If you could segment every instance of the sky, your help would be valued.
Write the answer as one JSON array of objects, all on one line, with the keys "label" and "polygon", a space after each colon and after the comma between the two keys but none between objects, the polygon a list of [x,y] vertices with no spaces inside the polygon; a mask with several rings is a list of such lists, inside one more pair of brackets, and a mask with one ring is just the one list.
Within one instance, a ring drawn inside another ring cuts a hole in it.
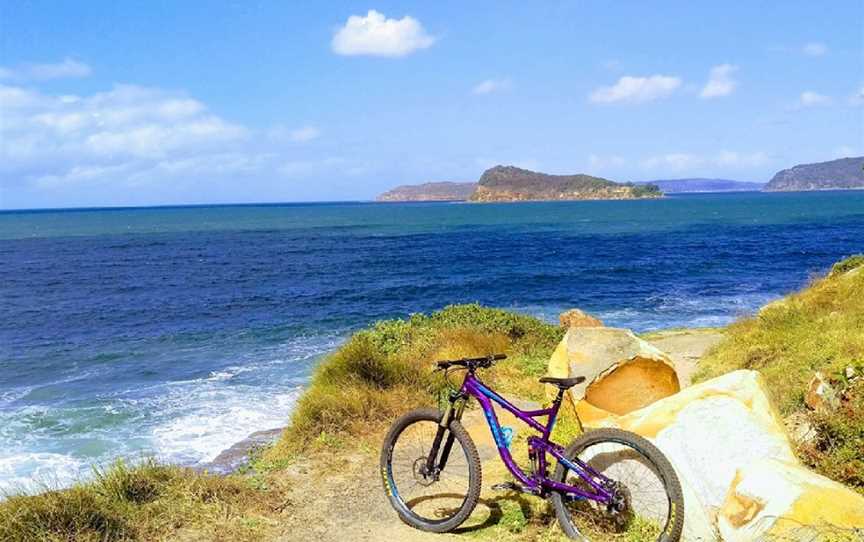
[{"label": "sky", "polygon": [[691,2],[582,1],[552,2],[309,2],[114,1],[64,2],[0,0],[0,208],[18,208],[349,200],[367,200],[395,185],[435,181],[473,181],[495,164],[509,164],[554,174],[587,173],[623,182],[699,176],[765,182],[778,170],[798,164],[864,154],[864,5],[863,1]]}]

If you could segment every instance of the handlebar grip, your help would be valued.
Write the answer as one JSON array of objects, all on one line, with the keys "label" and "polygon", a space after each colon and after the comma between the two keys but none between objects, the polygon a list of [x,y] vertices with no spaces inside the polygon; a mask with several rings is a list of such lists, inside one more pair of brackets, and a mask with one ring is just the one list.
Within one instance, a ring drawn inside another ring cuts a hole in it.
[{"label": "handlebar grip", "polygon": [[440,369],[446,369],[453,366],[464,366],[468,367],[473,366],[486,367],[490,367],[494,361],[502,360],[508,357],[504,354],[495,354],[487,356],[474,358],[465,358],[457,360],[445,360],[436,362],[437,367]]}]

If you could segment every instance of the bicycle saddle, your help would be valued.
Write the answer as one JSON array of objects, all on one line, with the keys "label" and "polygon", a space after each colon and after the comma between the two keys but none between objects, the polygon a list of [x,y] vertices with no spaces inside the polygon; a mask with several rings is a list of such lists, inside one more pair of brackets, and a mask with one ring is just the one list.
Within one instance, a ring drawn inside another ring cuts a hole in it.
[{"label": "bicycle saddle", "polygon": [[581,376],[569,378],[541,377],[538,382],[552,384],[562,389],[568,389],[585,381],[587,377]]}]

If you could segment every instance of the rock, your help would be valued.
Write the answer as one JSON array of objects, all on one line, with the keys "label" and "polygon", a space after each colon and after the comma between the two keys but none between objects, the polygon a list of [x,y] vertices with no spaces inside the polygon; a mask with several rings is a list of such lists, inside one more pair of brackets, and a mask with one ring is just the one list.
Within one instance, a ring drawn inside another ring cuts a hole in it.
[{"label": "rock", "polygon": [[247,463],[250,459],[250,455],[255,449],[269,444],[277,440],[283,432],[283,428],[274,428],[274,429],[259,431],[251,434],[241,441],[224,450],[215,458],[209,462],[199,464],[193,467],[197,470],[217,474],[231,474]]},{"label": "rock", "polygon": [[804,399],[806,405],[813,410],[828,410],[836,408],[839,404],[839,399],[837,393],[825,377],[821,372],[816,372],[809,383]]},{"label": "rock", "polygon": [[559,319],[560,325],[565,328],[576,327],[603,327],[604,325],[602,321],[580,310],[574,308],[560,314]]},{"label": "rock", "polygon": [[[852,529],[864,529],[864,497],[836,482],[832,481],[801,466],[773,459],[763,459],[738,470],[723,504],[718,516],[718,526],[724,541],[733,542],[745,542],[761,540],[853,540]],[[850,538],[829,538],[830,534],[840,535],[845,529]]]},{"label": "rock", "polygon": [[769,399],[762,377],[755,371],[739,370],[690,387],[625,416],[610,416],[599,421],[599,425],[619,428],[637,433],[650,439],[671,461],[682,483],[685,500],[685,532],[688,540],[710,540],[705,533],[714,527],[712,519],[725,501],[728,490],[738,470],[768,457],[793,464],[796,459],[779,415]]},{"label": "rock", "polygon": [[816,428],[812,425],[806,412],[799,411],[791,414],[784,419],[784,424],[787,430],[787,433],[797,445],[812,443],[818,435]]},{"label": "rock", "polygon": [[614,414],[625,414],[680,391],[680,385],[671,359],[657,348],[637,337],[630,330],[601,327],[570,327],[550,359],[548,370],[549,374],[556,377],[585,376],[587,381],[570,389],[570,397],[583,420],[588,422]]}]

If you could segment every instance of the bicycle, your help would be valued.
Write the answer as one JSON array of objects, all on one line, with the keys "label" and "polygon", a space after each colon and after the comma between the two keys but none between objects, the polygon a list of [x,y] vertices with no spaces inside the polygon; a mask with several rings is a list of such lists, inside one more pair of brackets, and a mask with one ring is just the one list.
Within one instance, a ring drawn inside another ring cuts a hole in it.
[{"label": "bicycle", "polygon": [[[551,499],[560,527],[569,538],[588,541],[583,530],[606,541],[613,532],[623,533],[632,527],[652,531],[659,542],[676,542],[680,540],[684,521],[684,505],[680,483],[672,466],[662,452],[640,435],[616,429],[597,429],[584,432],[566,448],[549,440],[566,390],[585,381],[585,377],[560,378],[542,377],[539,382],[558,386],[558,393],[549,408],[523,411],[481,382],[476,373],[507,357],[499,355],[437,362],[437,370],[442,370],[451,388],[447,409],[418,409],[407,413],[394,422],[384,441],[380,464],[384,487],[391,504],[404,522],[417,529],[440,533],[452,531],[468,519],[478,502],[481,490],[481,466],[477,448],[460,422],[468,400],[472,397],[479,401],[501,459],[517,482],[496,485],[492,489],[507,489]],[[515,462],[510,450],[510,434],[498,421],[493,402],[511,413],[541,435],[527,437],[530,472],[526,473]],[[457,388],[449,379],[451,370],[465,370],[464,382]],[[554,472],[550,477],[548,455],[558,462]],[[545,417],[545,425],[536,419]]]}]

